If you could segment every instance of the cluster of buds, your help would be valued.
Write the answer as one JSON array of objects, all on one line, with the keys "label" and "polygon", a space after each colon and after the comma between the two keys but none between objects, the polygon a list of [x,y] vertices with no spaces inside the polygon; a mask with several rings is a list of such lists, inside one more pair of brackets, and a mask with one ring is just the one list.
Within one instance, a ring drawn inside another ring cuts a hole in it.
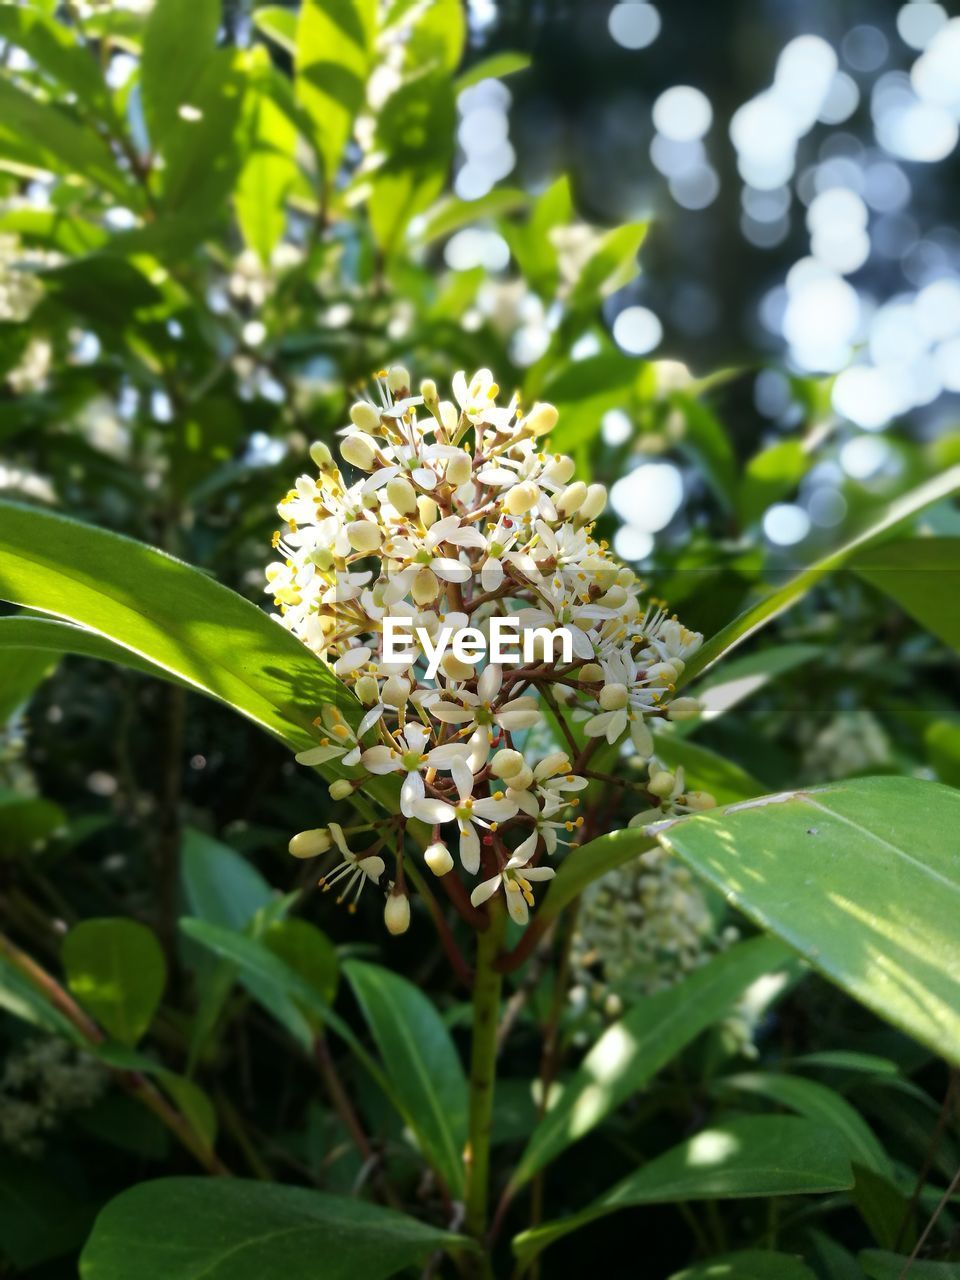
[{"label": "cluster of buds", "polygon": [[[318,474],[301,476],[277,508],[284,527],[273,538],[280,557],[267,567],[267,587],[280,621],[331,667],[345,687],[343,699],[318,717],[319,743],[296,757],[306,766],[336,762],[352,773],[330,786],[333,799],[346,799],[378,775],[399,775],[398,816],[376,828],[332,826],[295,835],[290,847],[294,856],[311,857],[336,848],[342,861],[322,882],[354,903],[368,880],[387,888],[385,919],[390,932],[403,932],[409,920],[402,856],[402,828],[413,819],[433,829],[422,859],[436,877],[470,876],[473,909],[502,892],[512,919],[527,922],[535,884],[554,875],[548,859],[583,826],[578,794],[589,786],[591,758],[603,744],[623,744],[643,761],[654,757],[650,721],[696,715],[696,701],[673,696],[679,676],[702,640],[656,602],[643,599],[634,572],[616,562],[594,529],[607,501],[604,486],[576,481],[572,458],[547,450],[544,439],[558,421],[555,407],[539,402],[523,413],[515,396],[503,407],[490,371],[453,378],[453,401],[442,400],[430,379],[413,396],[407,371],[399,366],[376,376],[380,400],[355,403],[339,443],[343,471],[323,442],[310,448]],[[682,779],[655,765],[645,799],[658,816],[683,809]],[[489,642],[494,622],[508,617],[520,631],[524,650],[512,664],[494,658]],[[526,735],[550,716],[562,749],[535,760],[524,748]],[[383,846],[398,834],[395,878],[384,885]],[[388,638],[398,618],[411,638],[399,655]],[[366,849],[351,851],[347,837],[371,831]],[[562,632],[566,651],[556,660],[551,645]],[[447,643],[451,635],[470,635],[473,645]]]}]

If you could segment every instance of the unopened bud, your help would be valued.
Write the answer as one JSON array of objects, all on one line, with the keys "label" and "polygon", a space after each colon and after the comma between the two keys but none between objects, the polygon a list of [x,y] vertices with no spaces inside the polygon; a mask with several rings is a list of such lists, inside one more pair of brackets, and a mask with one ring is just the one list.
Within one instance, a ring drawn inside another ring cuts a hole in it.
[{"label": "unopened bud", "polygon": [[474,667],[459,659],[452,653],[448,653],[443,659],[441,664],[443,672],[451,679],[457,681],[463,681],[471,678],[475,673]]},{"label": "unopened bud", "polygon": [[295,835],[290,839],[288,847],[289,853],[296,858],[307,859],[317,856],[329,850],[332,843],[328,827],[303,831]]},{"label": "unopened bud", "polygon": [[338,779],[331,784],[329,788],[329,793],[331,800],[338,801],[345,799],[351,795],[354,789],[352,782],[346,779]]},{"label": "unopened bud", "polygon": [[700,714],[701,708],[699,700],[692,697],[679,697],[670,703],[668,709],[668,718],[672,721],[681,721],[695,718]]},{"label": "unopened bud", "polygon": [[420,606],[434,602],[438,598],[440,591],[440,585],[436,576],[430,568],[424,566],[418,573],[412,584],[411,593],[414,602]]},{"label": "unopened bud", "polygon": [[602,513],[606,505],[607,491],[603,484],[592,484],[588,487],[585,499],[579,510],[580,517],[585,521],[594,520]]},{"label": "unopened bud", "polygon": [[558,751],[549,754],[541,761],[537,765],[534,770],[534,776],[538,780],[553,776],[559,772],[569,769],[569,758],[566,752]]},{"label": "unopened bud", "polygon": [[392,367],[389,371],[387,379],[387,384],[389,389],[394,395],[408,393],[410,388],[410,375],[407,369],[400,365]]},{"label": "unopened bud", "polygon": [[586,663],[580,670],[579,677],[580,681],[587,684],[601,682],[604,678],[604,673],[602,667],[596,663]]},{"label": "unopened bud", "polygon": [[361,431],[347,436],[343,440],[340,447],[341,454],[344,460],[362,470],[369,471],[373,469],[376,453],[376,445],[373,439]]},{"label": "unopened bud", "polygon": [[675,775],[668,771],[659,771],[652,774],[647,785],[647,791],[661,799],[668,797],[674,788],[675,782]]},{"label": "unopened bud", "polygon": [[711,793],[700,791],[689,791],[685,793],[685,802],[687,807],[694,811],[704,811],[716,807],[716,799]]},{"label": "unopened bud", "polygon": [[358,401],[351,407],[349,416],[352,422],[363,431],[368,432],[376,431],[380,424],[380,416],[374,405],[367,401]]},{"label": "unopened bud", "polygon": [[390,893],[387,897],[384,912],[384,922],[389,933],[396,936],[401,935],[408,930],[410,922],[410,905],[408,897],[402,893]]},{"label": "unopened bud", "polygon": [[368,520],[360,520],[346,526],[347,537],[351,547],[359,553],[370,554],[379,548],[381,540],[381,531],[378,525]]},{"label": "unopened bud", "polygon": [[526,791],[532,784],[534,780],[534,771],[526,764],[516,773],[511,775],[508,780],[508,792],[519,792]]},{"label": "unopened bud", "polygon": [[572,458],[566,455],[556,454],[548,463],[545,468],[545,476],[557,485],[567,485],[573,477],[575,470],[575,465]]},{"label": "unopened bud", "polygon": [[491,761],[490,766],[492,773],[496,776],[503,779],[512,779],[524,766],[524,758],[522,754],[515,750],[505,748],[496,752]]},{"label": "unopened bud", "polygon": [[429,528],[437,520],[439,513],[437,502],[432,498],[427,495],[420,495],[417,499],[417,510],[424,528]]},{"label": "unopened bud", "polygon": [[416,496],[415,490],[408,480],[401,476],[396,476],[388,482],[386,488],[387,498],[396,510],[402,514],[411,514],[417,509]]},{"label": "unopened bud", "polygon": [[472,460],[469,454],[464,452],[448,460],[446,470],[446,479],[452,486],[459,487],[468,482],[472,474]]},{"label": "unopened bud", "polygon": [[354,687],[355,694],[365,706],[371,706],[378,701],[379,693],[378,681],[372,675],[364,675],[358,679]]},{"label": "unopened bud", "polygon": [[315,441],[310,446],[309,452],[311,459],[319,470],[324,470],[330,467],[333,460],[331,452],[328,446],[323,441]]},{"label": "unopened bud", "polygon": [[513,486],[508,490],[504,499],[504,508],[510,514],[516,516],[524,514],[535,506],[539,498],[539,489],[533,482],[527,481]]},{"label": "unopened bud", "polygon": [[558,419],[558,411],[553,404],[537,402],[525,417],[524,426],[536,437],[548,434],[554,427]]},{"label": "unopened bud", "polygon": [[409,698],[412,686],[409,680],[399,675],[392,675],[384,683],[382,693],[382,700],[387,707],[399,708],[405,705]]},{"label": "unopened bud", "polygon": [[567,518],[575,513],[582,505],[587,495],[587,485],[580,480],[566,487],[556,501],[556,508],[559,515],[563,518]]},{"label": "unopened bud", "polygon": [[602,709],[606,711],[618,710],[626,706],[628,701],[628,691],[626,685],[619,683],[615,683],[604,686],[599,695],[599,703]]},{"label": "unopened bud", "polygon": [[432,411],[438,406],[438,393],[435,381],[431,379],[424,379],[421,383],[420,390],[425,406]]},{"label": "unopened bud", "polygon": [[424,852],[424,860],[433,874],[439,877],[448,874],[454,867],[454,861],[446,845],[438,841],[430,845]]}]

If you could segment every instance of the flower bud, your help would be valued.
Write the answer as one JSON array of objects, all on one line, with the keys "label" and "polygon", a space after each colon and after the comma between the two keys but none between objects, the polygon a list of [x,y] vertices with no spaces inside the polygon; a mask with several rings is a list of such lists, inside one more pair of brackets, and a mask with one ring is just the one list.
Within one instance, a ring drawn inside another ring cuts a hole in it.
[{"label": "flower bud", "polygon": [[446,470],[446,480],[455,487],[459,487],[468,482],[472,474],[472,459],[468,453],[464,452],[448,460]]},{"label": "flower bud", "polygon": [[371,706],[377,702],[379,695],[379,689],[377,679],[370,675],[364,675],[358,679],[354,687],[354,691],[361,702],[366,706]]},{"label": "flower bud", "polygon": [[526,791],[532,784],[534,780],[534,774],[532,769],[526,764],[516,773],[510,776],[508,780],[508,792],[517,792]]},{"label": "flower bud", "polygon": [[371,437],[362,432],[358,432],[347,436],[343,440],[340,447],[341,454],[345,461],[364,471],[372,471],[376,455],[376,444]]},{"label": "flower bud", "polygon": [[567,752],[558,751],[549,754],[537,764],[534,770],[534,775],[537,780],[542,780],[563,771],[569,770],[569,758]]},{"label": "flower bud", "polygon": [[309,452],[311,459],[320,471],[330,468],[333,460],[331,452],[327,445],[321,441],[315,441],[310,446]]},{"label": "flower bud", "polygon": [[419,516],[424,527],[428,528],[434,524],[438,518],[439,512],[437,503],[434,499],[427,495],[420,495],[417,499],[416,505]]},{"label": "flower bud", "polygon": [[434,602],[438,598],[440,591],[440,585],[438,579],[431,569],[425,566],[419,572],[413,582],[411,589],[411,594],[415,603],[420,606]]},{"label": "flower bud", "polygon": [[409,899],[406,894],[393,892],[387,895],[384,912],[384,922],[389,933],[393,935],[401,935],[408,930],[410,922],[410,906]]},{"label": "flower bud", "polygon": [[524,766],[524,758],[522,754],[515,750],[505,748],[496,752],[491,761],[490,765],[492,773],[496,776],[503,779],[512,779]]},{"label": "flower bud", "polygon": [[437,407],[439,402],[437,387],[435,381],[431,379],[424,379],[420,385],[420,391],[425,405],[432,413]]},{"label": "flower bud", "polygon": [[702,811],[711,809],[716,807],[716,800],[714,796],[708,792],[698,791],[689,791],[685,793],[685,803],[687,807],[694,811]]},{"label": "flower bud", "polygon": [[386,485],[386,493],[389,501],[399,513],[406,515],[412,514],[417,508],[415,489],[406,478],[401,476],[396,476]]},{"label": "flower bud", "polygon": [[566,487],[556,501],[556,508],[559,515],[563,518],[567,518],[575,513],[582,505],[587,495],[587,485],[580,480]]},{"label": "flower bud", "polygon": [[319,828],[300,832],[292,837],[288,846],[289,853],[294,857],[304,859],[315,857],[329,850],[332,843],[329,828]]},{"label": "flower bud", "polygon": [[580,670],[579,679],[583,683],[596,683],[604,680],[604,673],[602,667],[596,663],[586,663]]},{"label": "flower bud", "polygon": [[449,401],[440,402],[438,411],[441,423],[448,433],[454,432],[459,422],[459,411],[456,405]]},{"label": "flower bud", "polygon": [[410,386],[410,375],[407,369],[400,365],[392,367],[389,371],[387,378],[387,384],[390,391],[395,395],[402,395],[409,392]]},{"label": "flower bud", "polygon": [[424,860],[433,874],[439,877],[448,874],[454,867],[454,861],[446,845],[438,841],[430,845],[424,852]]},{"label": "flower bud", "polygon": [[353,424],[365,432],[372,432],[378,430],[380,423],[380,416],[375,406],[367,401],[358,401],[351,407],[349,416]]},{"label": "flower bud", "polygon": [[537,402],[525,417],[524,427],[536,437],[548,434],[556,424],[559,415],[556,407],[551,404]]},{"label": "flower bud", "polygon": [[535,506],[539,498],[539,489],[535,483],[527,481],[513,486],[508,490],[504,499],[504,508],[510,514],[516,516],[524,514]]},{"label": "flower bud", "polygon": [[332,800],[337,801],[345,799],[352,794],[354,789],[353,784],[349,779],[338,779],[331,784],[329,788],[329,795]]},{"label": "flower bud", "polygon": [[626,706],[628,701],[628,691],[626,685],[619,683],[607,684],[600,692],[599,703],[602,709],[606,711],[617,710]]},{"label": "flower bud", "polygon": [[462,661],[452,653],[448,653],[443,659],[441,665],[443,672],[451,679],[457,681],[463,681],[471,678],[475,673],[474,667]]},{"label": "flower bud", "polygon": [[616,992],[611,992],[606,995],[603,1004],[603,1010],[605,1015],[610,1018],[615,1018],[619,1017],[623,1010],[623,1002],[620,996]]},{"label": "flower bud", "polygon": [[595,520],[604,510],[607,498],[607,491],[605,486],[601,484],[592,484],[588,487],[585,499],[579,510],[579,515],[585,521]]},{"label": "flower bud", "polygon": [[567,485],[573,477],[575,470],[575,465],[572,458],[566,455],[556,454],[545,468],[545,476],[557,485]]},{"label": "flower bud", "polygon": [[379,548],[381,540],[381,531],[378,525],[369,520],[359,520],[346,526],[346,534],[351,547],[359,553],[370,554]]},{"label": "flower bud", "polygon": [[392,675],[384,683],[382,693],[382,700],[386,706],[394,708],[401,708],[408,701],[411,691],[411,684],[409,680],[399,675]]},{"label": "flower bud", "polygon": [[652,794],[662,799],[668,797],[674,788],[675,782],[675,775],[668,771],[663,770],[652,773],[646,788]]},{"label": "flower bud", "polygon": [[691,697],[679,697],[670,703],[668,709],[668,718],[672,721],[681,721],[695,718],[700,714],[701,708],[698,699]]}]

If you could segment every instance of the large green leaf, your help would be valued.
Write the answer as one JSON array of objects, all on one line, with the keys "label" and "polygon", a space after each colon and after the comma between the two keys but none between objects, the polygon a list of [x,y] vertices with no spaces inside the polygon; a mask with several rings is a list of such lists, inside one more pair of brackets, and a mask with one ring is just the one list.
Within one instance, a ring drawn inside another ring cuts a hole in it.
[{"label": "large green leaf", "polygon": [[822,655],[824,651],[821,646],[802,643],[772,645],[746,656],[727,661],[704,679],[697,689],[697,695],[701,703],[703,722],[718,718],[784,674]]},{"label": "large green leaf", "polygon": [[757,1072],[726,1077],[717,1082],[717,1089],[764,1097],[789,1108],[808,1119],[835,1129],[845,1144],[851,1161],[889,1178],[893,1176],[892,1163],[878,1140],[862,1117],[848,1101],[833,1089],[819,1083],[796,1076]]},{"label": "large green leaf", "polygon": [[214,50],[221,9],[220,0],[156,0],[145,27],[140,76],[141,93],[152,145],[156,149],[165,148],[169,135],[183,122],[180,109],[199,108],[197,98],[198,86]]},{"label": "large green leaf", "polygon": [[429,1161],[441,1175],[454,1197],[462,1196],[464,1189],[463,1152],[467,1137],[468,1091],[462,1065],[444,1022],[426,995],[405,979],[380,966],[352,960],[344,964],[344,971],[358,1000],[383,1062],[387,1065],[410,1127],[414,1130]]},{"label": "large green leaf", "polygon": [[30,646],[5,648],[4,639],[10,628],[5,625],[14,619],[0,619],[0,727],[4,726],[7,722],[30,698],[35,690],[55,664],[56,658],[47,652],[31,650]]},{"label": "large green leaf", "polygon": [[807,792],[786,793],[674,822],[661,829],[658,838],[761,926],[782,937],[815,967],[862,1003],[954,1063],[960,1063],[960,866],[956,851],[956,834],[960,826],[960,792],[942,784],[898,777],[856,779]]},{"label": "large green leaf", "polygon": [[37,509],[0,502],[0,598],[65,618],[119,645],[144,662],[231,706],[298,751],[318,742],[310,724],[324,704],[336,700],[349,718],[353,701],[329,670],[298,641],[253,605],[191,566],[135,541]]},{"label": "large green leaf", "polygon": [[797,1257],[775,1252],[744,1251],[713,1257],[675,1274],[668,1280],[815,1280],[815,1274]]},{"label": "large green leaf", "polygon": [[932,538],[925,537],[889,543],[863,552],[851,563],[856,572],[895,601],[918,622],[956,650],[960,652],[960,538]]},{"label": "large green leaf", "polygon": [[79,1002],[113,1038],[126,1045],[135,1045],[148,1029],[162,996],[166,981],[166,963],[159,942],[147,927],[135,921],[118,917],[86,920],[72,928],[63,941],[62,958],[68,987]]},{"label": "large green leaf", "polygon": [[939,1262],[920,1260],[911,1260],[904,1256],[881,1250],[865,1250],[858,1255],[858,1262],[865,1275],[872,1280],[900,1280],[903,1276],[911,1280],[960,1280],[960,1262]]},{"label": "large green leaf", "polygon": [[0,38],[21,49],[45,72],[57,80],[59,89],[72,91],[83,106],[111,123],[116,123],[109,91],[96,61],[78,41],[75,32],[65,23],[57,21],[33,7],[5,3],[0,6]]},{"label": "large green leaf", "polygon": [[712,1199],[742,1198],[820,1193],[850,1189],[853,1179],[845,1148],[834,1132],[799,1117],[748,1117],[701,1133],[656,1158],[619,1183],[582,1212],[521,1234],[514,1241],[514,1252],[526,1262],[552,1242],[605,1215],[630,1206]]},{"label": "large green leaf", "polygon": [[798,601],[822,580],[823,576],[847,563],[870,544],[932,504],[960,491],[960,466],[955,466],[892,502],[870,521],[868,525],[841,547],[810,566],[791,576],[783,583],[766,591],[759,599],[712,637],[688,663],[681,678],[683,685],[709,667],[728,651],[742,642]]},{"label": "large green leaf", "polygon": [[318,150],[324,165],[324,180],[332,190],[345,147],[351,135],[354,120],[365,100],[367,78],[371,68],[377,16],[377,0],[304,0],[299,16],[296,40],[296,90],[298,98],[314,123]]},{"label": "large green leaf", "polygon": [[210,922],[230,928],[242,929],[248,925],[256,913],[274,898],[274,891],[253,865],[225,844],[193,828],[186,828],[181,851],[181,881],[187,905],[192,914]]},{"label": "large green leaf", "polygon": [[765,786],[740,766],[709,749],[676,734],[660,733],[655,736],[655,750],[657,758],[672,769],[684,768],[685,788],[708,791],[720,806],[745,800],[763,793]]},{"label": "large green leaf", "polygon": [[647,997],[603,1033],[537,1127],[510,1181],[515,1191],[567,1147],[578,1140],[645,1083],[709,1025],[721,1019],[751,982],[781,965],[787,953],[772,939],[758,938],[743,942],[710,961],[676,986]]},{"label": "large green leaf", "polygon": [[470,1246],[466,1240],[399,1213],[352,1198],[329,1195],[303,1188],[234,1179],[171,1178],[137,1184],[110,1202],[100,1214],[80,1259],[81,1280],[284,1280],[380,1280],[424,1261],[436,1249],[460,1250]]}]

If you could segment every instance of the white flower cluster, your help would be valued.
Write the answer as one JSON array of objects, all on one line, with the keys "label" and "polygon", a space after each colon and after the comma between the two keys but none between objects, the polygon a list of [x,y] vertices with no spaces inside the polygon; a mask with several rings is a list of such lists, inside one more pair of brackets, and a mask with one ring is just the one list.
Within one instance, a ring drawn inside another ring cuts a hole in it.
[{"label": "white flower cluster", "polygon": [[[282,556],[267,567],[267,587],[283,624],[332,667],[345,686],[342,705],[326,707],[318,719],[321,742],[297,757],[306,766],[335,760],[360,772],[331,786],[333,799],[344,799],[373,775],[400,774],[399,817],[360,854],[350,851],[345,830],[337,825],[299,833],[290,844],[293,855],[309,858],[336,846],[343,862],[324,882],[358,897],[367,881],[380,882],[386,866],[378,851],[410,818],[435,828],[424,861],[436,876],[455,870],[445,834],[453,832],[463,871],[482,875],[471,896],[475,908],[502,889],[512,919],[527,922],[535,883],[554,875],[541,861],[580,826],[577,794],[588,786],[587,766],[601,743],[628,741],[642,760],[653,756],[650,719],[697,714],[694,699],[673,697],[678,676],[702,640],[654,602],[642,603],[635,574],[615,561],[594,529],[607,501],[604,486],[576,481],[571,458],[545,450],[544,439],[558,420],[555,407],[539,402],[523,413],[516,396],[502,407],[490,371],[453,378],[454,401],[441,401],[434,381],[424,381],[415,397],[405,368],[377,374],[380,401],[355,403],[339,444],[346,475],[322,442],[310,449],[319,474],[301,476],[277,508],[284,524],[273,543]],[[524,631],[564,628],[570,637],[571,660],[553,662],[543,646],[513,667],[446,651],[433,678],[426,677],[425,642],[469,628],[489,635],[491,620],[508,616]],[[521,736],[550,711],[569,745],[536,761],[524,758]],[[399,661],[385,659],[384,618],[406,619],[419,637]],[[385,911],[390,931],[403,932],[410,917],[400,860]],[[659,768],[646,803],[666,801],[669,811],[691,798],[676,790],[676,777]]]}]

